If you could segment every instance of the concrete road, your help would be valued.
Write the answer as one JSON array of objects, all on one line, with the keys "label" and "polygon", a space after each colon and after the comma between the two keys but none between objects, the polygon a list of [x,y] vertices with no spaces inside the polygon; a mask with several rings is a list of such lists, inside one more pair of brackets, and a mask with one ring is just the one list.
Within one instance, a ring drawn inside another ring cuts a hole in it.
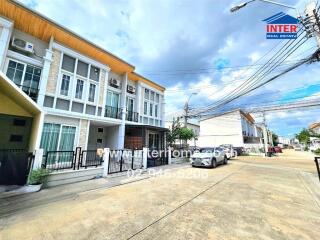
[{"label": "concrete road", "polygon": [[[319,199],[313,190],[320,186],[311,186],[307,176],[314,177],[314,174],[300,168],[303,161],[307,167],[311,160],[301,156],[298,164],[279,164],[279,158],[265,159],[257,157],[230,161],[228,165],[212,169],[184,168],[172,170],[163,175],[108,189],[100,189],[81,193],[75,197],[19,211],[9,216],[0,219],[0,239],[119,239],[254,239],[319,239],[320,213],[320,204]],[[311,166],[306,168],[312,172]]]}]

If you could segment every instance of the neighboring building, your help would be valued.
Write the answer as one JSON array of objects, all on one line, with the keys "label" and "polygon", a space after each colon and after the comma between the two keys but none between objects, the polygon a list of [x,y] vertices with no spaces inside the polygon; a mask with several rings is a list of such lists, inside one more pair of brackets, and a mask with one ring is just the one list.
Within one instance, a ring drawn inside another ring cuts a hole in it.
[{"label": "neighboring building", "polygon": [[[164,94],[165,88],[134,72],[135,67],[94,44],[59,25],[47,18],[17,2],[9,0],[2,0],[0,6],[0,70],[36,103],[38,107],[44,114],[44,119],[41,125],[42,136],[35,148],[42,148],[46,150],[72,150],[79,146],[85,149],[92,149],[108,147],[114,149],[150,147],[155,149],[164,147],[165,143],[164,112]],[[10,96],[14,102],[15,96]]]},{"label": "neighboring building", "polygon": [[309,125],[309,130],[310,130],[317,134],[320,134],[320,123],[318,122],[316,123],[312,123],[314,124]]},{"label": "neighboring building", "polygon": [[223,144],[231,144],[236,147],[250,145],[261,145],[262,141],[262,131],[260,127],[257,127],[253,118],[250,114],[238,109],[239,110],[235,110],[219,114],[200,120],[200,125],[199,146],[205,147],[206,146],[217,146]]},{"label": "neighboring building", "polygon": [[285,144],[290,145],[291,143],[291,139],[287,137],[285,137],[279,136],[278,138],[278,142],[281,144]]}]

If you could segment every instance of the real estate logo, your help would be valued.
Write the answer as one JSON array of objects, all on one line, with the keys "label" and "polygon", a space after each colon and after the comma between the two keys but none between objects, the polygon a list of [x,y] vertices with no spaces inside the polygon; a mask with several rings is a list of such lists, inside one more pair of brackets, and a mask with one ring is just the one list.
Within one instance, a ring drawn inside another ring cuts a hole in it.
[{"label": "real estate logo", "polygon": [[270,17],[263,20],[263,21],[267,23],[266,28],[266,38],[269,39],[296,39],[297,37],[298,21],[299,20],[289,15],[282,12],[279,13],[274,15]]}]

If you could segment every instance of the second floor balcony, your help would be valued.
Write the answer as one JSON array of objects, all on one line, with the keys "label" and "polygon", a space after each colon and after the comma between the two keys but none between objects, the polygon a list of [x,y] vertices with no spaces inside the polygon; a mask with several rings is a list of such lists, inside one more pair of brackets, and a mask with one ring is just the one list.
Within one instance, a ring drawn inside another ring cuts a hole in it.
[{"label": "second floor balcony", "polygon": [[139,114],[136,112],[131,111],[127,111],[126,118],[127,121],[138,122],[139,118]]},{"label": "second floor balcony", "polygon": [[121,109],[116,107],[109,106],[105,106],[105,114],[104,116],[106,117],[118,119],[121,119]]}]

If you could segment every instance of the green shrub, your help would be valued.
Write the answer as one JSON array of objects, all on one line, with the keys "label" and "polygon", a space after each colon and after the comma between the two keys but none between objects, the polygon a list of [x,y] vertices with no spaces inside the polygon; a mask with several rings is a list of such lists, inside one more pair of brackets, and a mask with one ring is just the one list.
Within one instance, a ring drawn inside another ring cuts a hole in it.
[{"label": "green shrub", "polygon": [[28,184],[32,185],[36,185],[44,183],[47,179],[48,176],[50,172],[49,170],[41,168],[38,168],[40,169],[32,170],[29,176],[28,183]]},{"label": "green shrub", "polygon": [[320,148],[318,148],[318,149],[313,152],[317,155],[320,155]]}]

